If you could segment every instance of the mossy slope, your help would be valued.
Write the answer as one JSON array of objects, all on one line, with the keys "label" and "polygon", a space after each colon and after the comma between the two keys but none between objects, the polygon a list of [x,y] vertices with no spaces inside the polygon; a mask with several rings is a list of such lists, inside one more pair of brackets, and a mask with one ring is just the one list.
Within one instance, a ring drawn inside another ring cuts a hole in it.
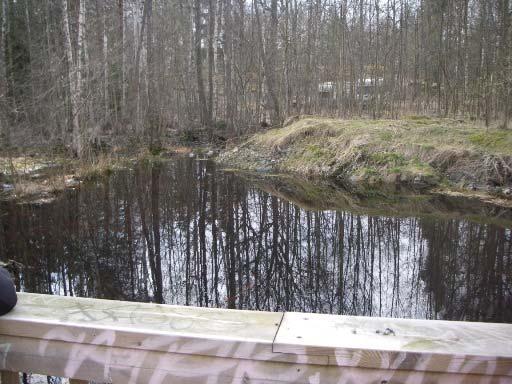
[{"label": "mossy slope", "polygon": [[282,128],[274,129],[255,135],[243,144],[226,152],[219,157],[219,161],[230,166],[249,170],[291,172],[309,176],[323,176],[377,184],[382,182],[432,186],[442,183],[456,184],[460,186],[506,186],[512,184],[512,132],[482,127],[475,123],[449,119],[434,119],[426,117],[411,117],[400,120],[341,120],[308,116]]}]

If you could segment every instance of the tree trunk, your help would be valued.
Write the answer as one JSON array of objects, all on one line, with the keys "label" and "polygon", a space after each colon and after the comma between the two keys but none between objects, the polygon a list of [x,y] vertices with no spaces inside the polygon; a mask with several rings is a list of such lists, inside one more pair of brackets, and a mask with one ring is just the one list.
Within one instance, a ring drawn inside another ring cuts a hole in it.
[{"label": "tree trunk", "polygon": [[[67,0],[61,0],[62,12],[62,19],[64,39],[64,47],[67,63],[67,69],[66,76],[69,86],[69,104],[70,110],[72,138],[71,139],[72,150],[75,155],[79,156],[81,152],[80,131],[78,109],[79,91],[77,67],[73,59],[73,52],[71,42],[71,37],[69,23],[69,14]],[[79,23],[79,30],[80,28],[80,21]],[[77,57],[77,63],[79,60]]]},{"label": "tree trunk", "polygon": [[119,35],[120,51],[119,55],[120,75],[120,84],[119,88],[120,96],[120,102],[119,106],[121,119],[123,119],[125,115],[126,101],[126,82],[125,45],[126,47],[125,38],[124,9],[124,0],[118,0],[118,19],[119,27],[118,31]]},{"label": "tree trunk", "polygon": [[157,102],[155,96],[155,70],[153,42],[152,11],[153,11],[152,0],[146,0],[145,6],[147,7],[146,16],[146,45],[147,57],[146,55],[147,63],[147,76],[148,80],[147,91],[147,102],[146,129],[149,129],[150,143],[150,149],[160,148],[159,132],[160,118],[157,108]]},{"label": "tree trunk", "polygon": [[106,123],[109,118],[110,107],[109,106],[110,103],[109,98],[109,75],[108,44],[107,18],[107,7],[106,3],[103,3],[103,21],[102,19],[103,27],[103,39],[102,43],[103,51],[103,89],[104,115],[104,119]]},{"label": "tree trunk", "polygon": [[5,54],[7,45],[7,11],[8,7],[7,0],[1,0],[0,38],[0,136],[0,147],[4,146],[7,147],[10,145],[10,127],[7,120],[7,67],[5,58]]},{"label": "tree trunk", "polygon": [[215,69],[215,65],[214,44],[215,22],[215,12],[216,14],[215,0],[209,0],[209,6],[208,10],[209,16],[208,54],[208,118],[207,123],[210,130],[210,135],[211,137],[213,126],[212,128],[214,114],[213,110],[214,106],[214,85],[213,78]]},{"label": "tree trunk", "polygon": [[201,12],[201,0],[194,0],[194,8],[195,38],[195,61],[197,82],[200,113],[200,121],[203,126],[208,125],[208,108],[206,102],[206,98],[203,78],[202,49],[202,35]]},{"label": "tree trunk", "polygon": [[269,92],[273,103],[274,115],[272,119],[272,124],[277,125],[281,124],[281,115],[279,97],[276,90],[277,80],[275,75],[277,68],[276,69],[278,51],[277,50],[277,31],[278,25],[277,4],[277,0],[271,0],[271,12],[269,38],[267,62],[268,62],[266,74]]},{"label": "tree trunk", "polygon": [[146,23],[148,11],[148,3],[147,0],[144,4],[144,8],[142,18],[138,39],[136,51],[134,77],[136,100],[135,118],[134,116],[133,120],[135,120],[136,130],[139,134],[142,130],[142,126],[141,100],[141,83],[141,74],[140,67],[141,55],[145,31],[146,27]]},{"label": "tree trunk", "polygon": [[232,94],[232,69],[233,51],[232,46],[233,26],[231,10],[231,0],[226,0],[224,6],[224,34],[225,38],[224,47],[224,65],[225,63],[224,81],[225,117],[229,128],[234,129],[234,104]]},{"label": "tree trunk", "polygon": [[256,0],[254,3],[255,14],[257,23],[258,36],[262,60],[264,69],[266,84],[272,106],[271,122],[273,125],[277,125],[281,123],[280,109],[280,105],[276,89],[276,80],[275,76],[277,49],[277,25],[278,21],[277,14],[277,0],[271,0],[271,12],[268,43],[267,41],[266,45],[263,37],[262,22],[259,12],[258,6]]},{"label": "tree trunk", "polygon": [[83,151],[82,134],[80,123],[80,117],[84,108],[85,104],[82,104],[82,94],[85,82],[84,68],[84,63],[86,64],[86,60],[87,56],[86,51],[85,28],[85,21],[86,14],[85,5],[87,0],[79,0],[78,30],[77,35],[76,80],[77,84],[76,87],[75,100],[76,110],[73,134],[73,147],[76,154],[80,157]]},{"label": "tree trunk", "polygon": [[32,119],[35,115],[36,105],[35,97],[34,80],[34,71],[33,67],[34,55],[32,48],[32,39],[31,22],[29,6],[26,0],[24,9],[25,13],[25,18],[27,38],[27,47],[29,63],[29,78],[28,80],[30,84],[30,105],[27,106],[27,119],[29,120],[29,124],[33,125]]},{"label": "tree trunk", "polygon": [[510,109],[510,88],[512,85],[512,62],[511,64],[512,56],[510,42],[510,5],[509,0],[499,0],[501,17],[500,43],[499,50],[500,72],[503,106],[503,121],[502,126],[505,130],[508,128]]}]

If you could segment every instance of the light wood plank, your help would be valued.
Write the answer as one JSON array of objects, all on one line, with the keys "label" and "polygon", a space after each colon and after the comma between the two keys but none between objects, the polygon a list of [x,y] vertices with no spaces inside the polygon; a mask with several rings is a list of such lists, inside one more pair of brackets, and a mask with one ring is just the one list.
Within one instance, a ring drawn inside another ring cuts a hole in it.
[{"label": "light wood plank", "polygon": [[441,321],[413,320],[292,313],[286,313],[276,337],[273,349],[276,352],[329,356],[329,365],[392,369],[411,369],[421,371],[456,372],[505,375],[512,376],[512,325]]},{"label": "light wood plank", "polygon": [[19,378],[19,374],[18,372],[4,371],[0,371],[1,384],[19,384],[20,379]]},{"label": "light wood plank", "polygon": [[[20,293],[17,307],[7,315],[0,318],[0,334],[91,344],[183,353],[192,353],[228,357],[235,353],[240,358],[252,358],[257,355],[262,359],[268,359],[273,355],[272,343],[283,315],[279,313],[228,310],[127,302]],[[327,358],[312,357],[312,362],[327,363]]]},{"label": "light wood plank", "polygon": [[7,320],[12,319],[18,321],[38,319],[40,323],[75,325],[81,326],[85,325],[114,330],[140,331],[146,333],[170,333],[195,337],[220,338],[224,340],[242,340],[271,342],[282,317],[282,313],[205,308],[119,301],[24,293],[18,293],[18,307],[0,320]]},{"label": "light wood plank", "polygon": [[455,374],[398,370],[371,369],[268,361],[216,357],[212,356],[188,355],[112,347],[73,344],[65,342],[45,341],[29,338],[13,338],[16,342],[8,354],[0,358],[6,365],[0,368],[21,369],[29,360],[32,370],[43,374],[92,380],[96,382],[111,382],[115,384],[175,384],[235,383],[239,384],[272,383],[344,384],[355,383],[362,384],[369,383],[412,384],[425,383],[448,384],[475,384],[479,383],[500,384],[510,383],[510,377],[466,374]]},{"label": "light wood plank", "polygon": [[9,314],[0,318],[0,369],[11,371],[28,371],[99,382],[128,383],[169,383],[175,381],[182,383],[332,383],[380,383],[386,380],[390,383],[435,383],[512,382],[512,346],[509,342],[512,325],[387,319],[290,313],[273,313],[212,309],[25,294],[19,294],[19,305]]}]

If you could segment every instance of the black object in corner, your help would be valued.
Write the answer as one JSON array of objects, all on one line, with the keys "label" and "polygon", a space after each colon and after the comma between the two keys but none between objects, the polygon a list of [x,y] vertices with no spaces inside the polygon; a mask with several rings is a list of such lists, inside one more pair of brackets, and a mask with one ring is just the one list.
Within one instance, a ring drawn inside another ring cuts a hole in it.
[{"label": "black object in corner", "polygon": [[10,275],[8,271],[0,267],[0,316],[5,314],[12,310],[17,303],[17,299],[15,287]]}]

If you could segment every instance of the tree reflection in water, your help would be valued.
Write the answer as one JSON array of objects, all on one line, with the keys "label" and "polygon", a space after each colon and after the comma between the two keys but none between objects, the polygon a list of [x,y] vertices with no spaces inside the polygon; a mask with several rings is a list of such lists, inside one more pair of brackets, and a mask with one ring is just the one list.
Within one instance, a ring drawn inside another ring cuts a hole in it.
[{"label": "tree reflection in water", "polygon": [[[219,172],[213,163],[181,159],[166,165],[140,166],[134,172],[125,171],[114,174],[109,179],[64,195],[53,203],[41,206],[4,203],[0,208],[0,250],[2,259],[14,259],[27,266],[18,277],[18,283],[23,290],[34,292],[191,305],[279,311],[280,310],[395,317],[457,319],[487,321],[512,321],[512,243],[510,226],[443,215],[411,215],[400,217],[391,213],[337,208],[330,210],[305,209],[297,200],[297,188],[289,187],[291,202],[273,186],[266,187],[232,174]],[[319,205],[326,204],[321,195]]]}]

